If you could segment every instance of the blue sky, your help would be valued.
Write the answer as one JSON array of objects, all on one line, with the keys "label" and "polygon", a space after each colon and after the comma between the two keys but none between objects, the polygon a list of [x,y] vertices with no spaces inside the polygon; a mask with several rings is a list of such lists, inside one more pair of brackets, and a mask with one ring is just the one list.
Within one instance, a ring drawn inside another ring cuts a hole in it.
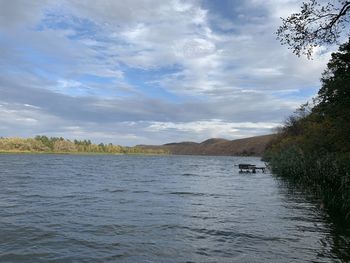
[{"label": "blue sky", "polygon": [[144,0],[117,1],[105,0],[94,1],[62,0],[52,1],[0,0],[0,136],[13,136],[30,137],[40,134],[70,138],[90,139],[96,142],[111,142],[123,145],[158,144],[176,141],[201,141],[213,136],[233,139],[271,133],[297,107],[314,96],[320,86],[319,79],[330,56],[330,50],[318,48],[312,60],[295,57],[290,50],[279,44],[274,33],[280,23],[280,18],[298,10],[301,1],[277,0],[218,1]]}]

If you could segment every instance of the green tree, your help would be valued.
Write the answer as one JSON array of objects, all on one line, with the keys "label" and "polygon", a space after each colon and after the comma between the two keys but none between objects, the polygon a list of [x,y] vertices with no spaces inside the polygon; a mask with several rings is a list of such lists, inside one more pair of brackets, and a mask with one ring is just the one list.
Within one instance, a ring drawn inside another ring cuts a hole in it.
[{"label": "green tree", "polygon": [[339,106],[343,107],[349,104],[350,92],[350,85],[349,87],[350,79],[350,38],[348,42],[340,46],[339,51],[332,54],[332,57],[327,66],[327,69],[324,73],[322,79],[322,87],[319,92],[318,95],[319,102],[321,107],[325,110],[335,106]]},{"label": "green tree", "polygon": [[51,139],[44,135],[40,136],[41,135],[36,135],[34,139],[41,142],[50,149],[52,150],[53,148],[53,141]]},{"label": "green tree", "polygon": [[330,137],[331,141],[334,145],[336,151],[346,152],[350,150],[350,70],[350,41],[340,46],[339,51],[332,54],[332,57],[327,66],[327,69],[324,73],[322,79],[322,86],[317,96],[318,104],[314,110],[315,114],[318,114],[319,118],[323,123],[327,123],[331,133]]}]

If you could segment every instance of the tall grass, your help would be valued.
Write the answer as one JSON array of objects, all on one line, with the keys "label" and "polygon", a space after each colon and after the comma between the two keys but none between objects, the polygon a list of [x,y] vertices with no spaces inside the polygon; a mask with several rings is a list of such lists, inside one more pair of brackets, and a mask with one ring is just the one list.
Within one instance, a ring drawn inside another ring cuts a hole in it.
[{"label": "tall grass", "polygon": [[296,146],[290,146],[290,147],[276,151],[267,158],[271,166],[274,173],[278,176],[283,177],[309,191],[310,191],[320,199],[330,213],[342,215],[350,223],[350,155],[340,155],[328,153],[306,153]]}]

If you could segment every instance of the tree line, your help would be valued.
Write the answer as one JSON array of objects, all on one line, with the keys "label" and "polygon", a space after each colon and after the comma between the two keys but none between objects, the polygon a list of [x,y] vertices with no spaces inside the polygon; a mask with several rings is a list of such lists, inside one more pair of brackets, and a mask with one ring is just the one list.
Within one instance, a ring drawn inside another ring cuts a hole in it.
[{"label": "tree line", "polygon": [[[280,127],[275,138],[268,147],[263,158],[270,163],[275,174],[285,178],[306,190],[310,191],[318,197],[329,211],[337,215],[341,215],[350,222],[350,37],[347,43],[340,45],[338,51],[333,53],[325,71],[322,75],[321,82],[321,87],[317,95],[311,103],[306,103],[296,110],[294,114],[287,119],[282,127]],[[341,35],[341,31],[348,30],[350,1],[336,1],[323,5],[314,0],[303,3],[301,12],[294,14],[283,20],[283,24],[277,33],[282,40],[282,44],[288,44],[296,55],[304,54],[311,56],[312,48],[323,44],[333,44]]]},{"label": "tree line", "polygon": [[167,154],[166,150],[160,149],[151,149],[142,147],[128,147],[117,145],[111,143],[105,144],[104,143],[96,144],[93,143],[89,140],[71,140],[60,137],[48,137],[44,135],[39,135],[32,138],[0,138],[0,152],[21,152],[56,153],[94,153],[117,154]]}]

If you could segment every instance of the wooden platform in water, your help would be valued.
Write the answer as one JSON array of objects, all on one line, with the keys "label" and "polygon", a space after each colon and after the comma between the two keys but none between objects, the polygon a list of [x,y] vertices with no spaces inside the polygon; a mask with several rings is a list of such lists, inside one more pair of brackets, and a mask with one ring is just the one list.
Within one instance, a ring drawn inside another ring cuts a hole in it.
[{"label": "wooden platform in water", "polygon": [[255,165],[249,164],[238,164],[238,168],[240,169],[240,173],[246,172],[247,173],[256,173],[256,171],[263,171],[261,172],[265,173],[266,167],[259,167]]}]

